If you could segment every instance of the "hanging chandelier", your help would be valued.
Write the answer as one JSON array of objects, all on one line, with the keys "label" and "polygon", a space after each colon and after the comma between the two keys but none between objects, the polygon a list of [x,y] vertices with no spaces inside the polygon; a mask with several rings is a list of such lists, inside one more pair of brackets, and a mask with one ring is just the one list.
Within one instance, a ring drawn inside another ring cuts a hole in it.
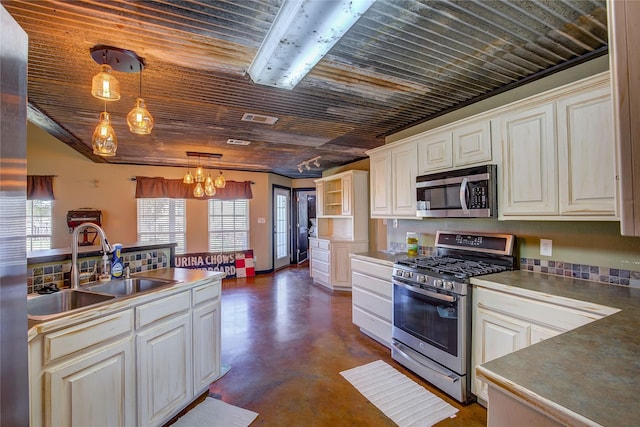
[{"label": "hanging chandelier", "polygon": [[106,109],[106,101],[115,101],[121,99],[120,85],[118,81],[113,75],[113,71],[126,72],[139,72],[139,96],[136,101],[136,105],[127,116],[127,122],[132,133],[140,134],[149,134],[154,124],[153,118],[146,108],[144,101],[141,96],[142,90],[142,70],[144,66],[144,60],[132,51],[104,45],[96,45],[90,49],[90,53],[95,62],[100,63],[101,71],[93,77],[91,92],[94,97],[105,101],[105,107],[104,112],[100,114],[99,125],[95,128],[92,138],[92,145],[94,154],[102,156],[115,156],[117,148],[117,138],[111,123],[111,118]]}]

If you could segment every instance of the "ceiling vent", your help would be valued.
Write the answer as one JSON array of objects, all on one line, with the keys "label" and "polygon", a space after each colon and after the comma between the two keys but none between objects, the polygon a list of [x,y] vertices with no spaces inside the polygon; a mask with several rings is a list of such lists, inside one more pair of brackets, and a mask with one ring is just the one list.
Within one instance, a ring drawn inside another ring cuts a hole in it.
[{"label": "ceiling vent", "polygon": [[235,139],[228,139],[227,142],[227,144],[236,145],[246,146],[250,144],[251,142],[251,141]]},{"label": "ceiling vent", "polygon": [[249,113],[245,113],[242,118],[241,120],[244,121],[252,122],[271,125],[275,124],[277,122],[278,118],[276,117],[261,115]]}]

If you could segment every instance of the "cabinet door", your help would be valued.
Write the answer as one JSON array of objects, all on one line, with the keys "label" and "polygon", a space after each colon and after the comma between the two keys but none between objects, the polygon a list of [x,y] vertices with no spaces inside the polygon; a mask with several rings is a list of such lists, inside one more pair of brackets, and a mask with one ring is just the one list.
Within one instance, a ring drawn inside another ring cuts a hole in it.
[{"label": "cabinet door", "polygon": [[221,338],[219,333],[220,327],[220,300],[204,305],[195,309],[193,313],[193,363],[194,385],[193,395],[196,396],[202,392],[220,375],[221,369],[221,362],[220,358],[221,350]]},{"label": "cabinet door", "polygon": [[331,283],[333,287],[351,288],[350,250],[352,247],[348,244],[336,243],[332,243],[331,248],[331,274],[332,278]]},{"label": "cabinet door", "polygon": [[316,182],[316,216],[321,218],[324,214],[324,202],[325,198],[324,193],[324,184],[321,180],[320,182]]},{"label": "cabinet door", "polygon": [[342,205],[341,214],[346,216],[352,215],[353,208],[352,204],[353,196],[352,189],[353,191],[353,179],[352,175],[346,175],[341,178],[342,192]]},{"label": "cabinet door", "polygon": [[502,199],[501,208],[502,216],[517,215],[554,215],[558,213],[556,150],[556,143],[554,125],[554,105],[549,103],[503,116],[500,121],[502,144],[502,160],[503,164],[502,185]]},{"label": "cabinet door", "polygon": [[392,215],[392,191],[391,187],[392,175],[392,169],[391,154],[390,150],[379,153],[370,156],[370,189],[371,193],[370,198],[371,217],[375,217],[382,216],[384,217]]},{"label": "cabinet door", "polygon": [[137,341],[137,364],[139,384],[138,388],[139,426],[157,426],[188,403],[192,397],[192,347],[191,314],[187,313],[167,321],[161,322],[138,334]]},{"label": "cabinet door", "polygon": [[489,119],[471,123],[458,127],[453,130],[453,147],[454,167],[490,162],[492,158],[490,124]]},{"label": "cabinet door", "polygon": [[45,385],[45,406],[50,406],[44,411],[48,420],[44,425],[55,426],[102,426],[107,427],[136,425],[135,376],[133,338],[130,336],[125,339],[104,347],[89,356],[85,354],[68,362],[48,368],[44,371]]},{"label": "cabinet door", "polygon": [[424,174],[443,169],[449,169],[453,167],[452,140],[452,131],[446,131],[430,135],[418,141],[418,175]]},{"label": "cabinet door", "polygon": [[605,215],[614,216],[616,211],[615,133],[613,126],[613,117],[610,87],[607,85],[595,90],[590,90],[559,100],[557,104],[558,112],[558,150],[559,180],[560,213],[567,215]]},{"label": "cabinet door", "polygon": [[562,333],[561,331],[532,323],[530,330],[530,344],[532,345]]},{"label": "cabinet door", "polygon": [[475,315],[474,330],[473,340],[474,344],[473,351],[473,357],[474,361],[472,370],[473,384],[475,387],[474,393],[486,401],[487,399],[487,384],[475,378],[475,366],[482,364],[525,347],[529,344],[529,332],[530,324],[526,322],[477,307]]},{"label": "cabinet door", "polygon": [[416,200],[417,196],[416,191],[417,151],[417,142],[411,142],[392,149],[392,169],[393,173],[392,177],[393,211],[393,215],[416,218]]}]

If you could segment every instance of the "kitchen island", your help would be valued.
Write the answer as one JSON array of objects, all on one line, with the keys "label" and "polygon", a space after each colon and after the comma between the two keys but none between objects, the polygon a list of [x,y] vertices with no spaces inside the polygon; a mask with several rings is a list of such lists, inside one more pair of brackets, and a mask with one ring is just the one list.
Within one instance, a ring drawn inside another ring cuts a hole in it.
[{"label": "kitchen island", "polygon": [[633,426],[640,420],[640,407],[637,403],[636,393],[640,386],[640,340],[637,332],[640,328],[640,289],[524,271],[512,271],[472,278],[470,282],[479,286],[533,296],[541,294],[562,298],[611,307],[621,311],[478,366],[476,372],[478,377],[489,383],[488,426],[525,425],[572,425]]},{"label": "kitchen island", "polygon": [[221,374],[220,345],[220,322],[221,280],[225,273],[198,270],[163,268],[136,274],[131,277],[170,280],[170,284],[148,291],[115,298],[109,301],[45,321],[29,320],[29,366],[31,426],[60,425],[158,426],[169,420],[204,392]]}]

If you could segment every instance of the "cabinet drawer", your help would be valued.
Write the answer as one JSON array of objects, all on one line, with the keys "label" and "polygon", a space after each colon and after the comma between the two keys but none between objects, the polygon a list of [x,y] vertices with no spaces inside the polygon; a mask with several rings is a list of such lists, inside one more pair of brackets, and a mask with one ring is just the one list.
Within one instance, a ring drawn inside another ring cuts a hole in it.
[{"label": "cabinet drawer", "polygon": [[125,334],[130,333],[133,329],[133,314],[132,310],[127,310],[122,312],[116,313],[88,322],[48,334],[44,338],[44,363],[47,364],[58,359],[78,351],[86,349],[97,344],[104,344],[110,339]]},{"label": "cabinet drawer", "polygon": [[389,266],[365,261],[358,259],[351,259],[351,267],[353,272],[360,272],[365,274],[369,276],[373,276],[386,281],[390,282],[392,278],[392,273],[393,269]]},{"label": "cabinet drawer", "polygon": [[159,320],[186,311],[190,309],[190,292],[183,292],[178,294],[168,297],[136,307],[136,328],[140,328]]},{"label": "cabinet drawer", "polygon": [[380,341],[388,347],[390,346],[391,341],[392,327],[391,323],[377,317],[354,306],[352,310],[352,315],[353,323],[369,333],[380,339]]},{"label": "cabinet drawer", "polygon": [[330,282],[328,273],[313,269],[313,280],[318,283],[324,284],[325,286],[329,286]]},{"label": "cabinet drawer", "polygon": [[310,239],[309,242],[309,246],[312,248],[316,248],[328,250],[330,246],[330,242],[329,240],[315,239]]},{"label": "cabinet drawer", "polygon": [[392,296],[392,288],[391,277],[385,280],[363,274],[352,270],[352,284],[354,288],[357,287],[384,297],[390,300]]},{"label": "cabinet drawer", "polygon": [[204,302],[212,301],[218,298],[220,294],[220,289],[219,282],[215,282],[214,284],[208,284],[197,287],[192,290],[192,301],[193,307]]},{"label": "cabinet drawer", "polygon": [[330,252],[328,251],[323,250],[319,249],[315,249],[312,254],[314,264],[316,262],[320,262],[329,263],[330,261]]},{"label": "cabinet drawer", "polygon": [[567,331],[596,320],[601,319],[603,315],[587,312],[513,295],[503,293],[481,288],[476,288],[478,307],[488,308],[492,310],[537,323],[543,325],[547,325],[554,329],[562,331]]},{"label": "cabinet drawer", "polygon": [[392,304],[390,299],[383,298],[379,296],[357,288],[353,288],[352,300],[352,304],[381,318],[389,322],[392,320]]}]

